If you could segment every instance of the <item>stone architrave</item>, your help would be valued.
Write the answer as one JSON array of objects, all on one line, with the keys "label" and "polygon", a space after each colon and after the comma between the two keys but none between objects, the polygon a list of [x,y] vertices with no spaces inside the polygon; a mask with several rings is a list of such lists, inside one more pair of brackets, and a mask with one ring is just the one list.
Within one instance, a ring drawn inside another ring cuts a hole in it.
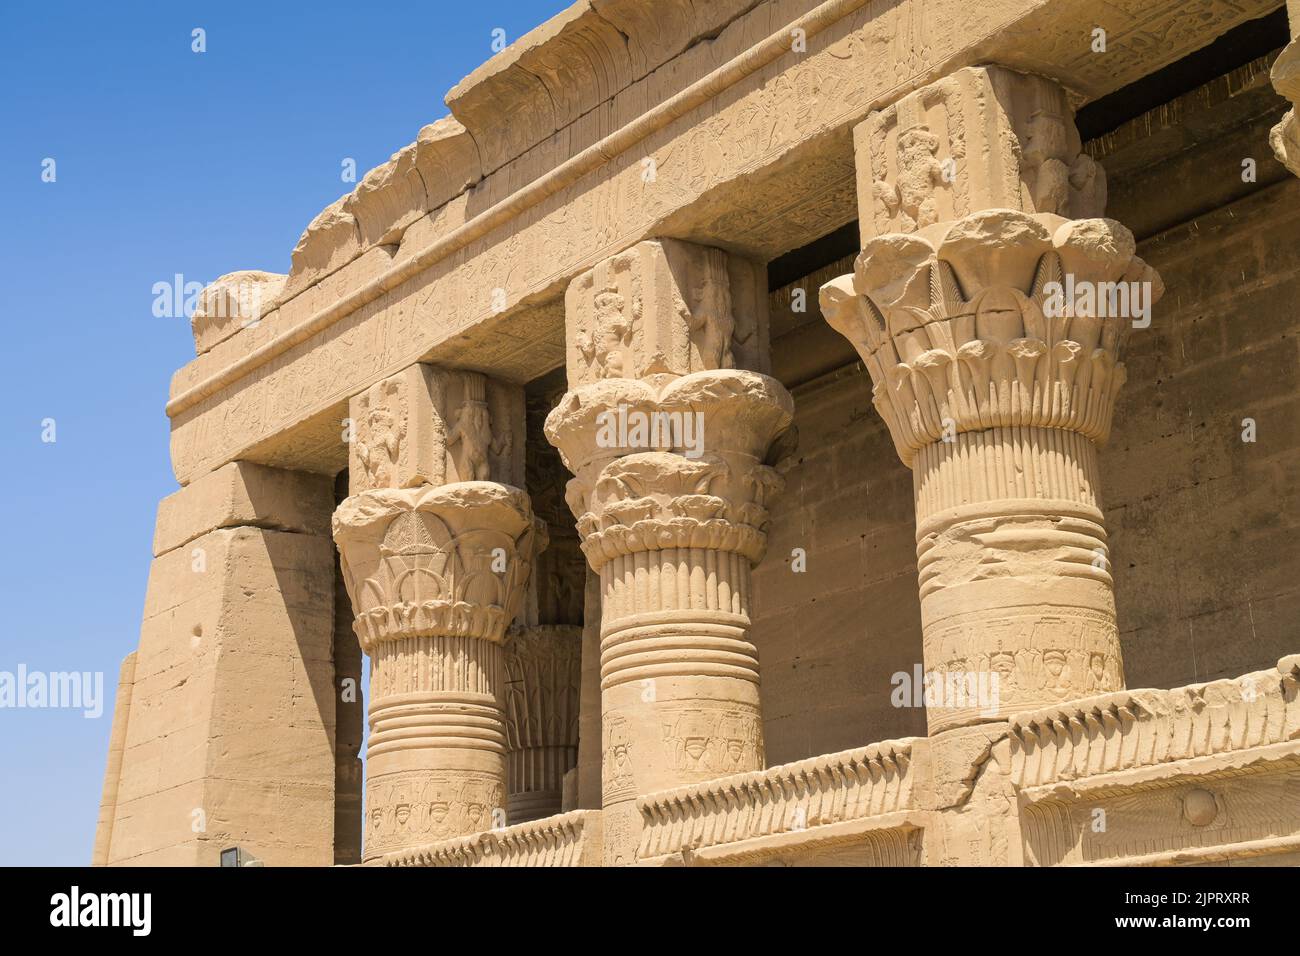
[{"label": "stone architrave", "polygon": [[1136,256],[1134,238],[1120,223],[1101,218],[1106,194],[1104,171],[1083,154],[1063,90],[1046,80],[997,67],[965,68],[871,116],[855,130],[863,245],[854,274],[830,281],[820,291],[823,314],[856,347],[873,379],[873,400],[914,480],[928,725],[931,733],[1124,686],[1106,536],[1098,493],[1097,448],[1109,434],[1116,393],[1124,380],[1121,348],[1132,324],[1149,324],[1151,307],[1163,291],[1159,277]]},{"label": "stone architrave", "polygon": [[866,243],[852,274],[823,286],[820,299],[828,322],[853,342],[872,376],[874,405],[888,425],[899,456],[913,469],[925,667],[944,694],[928,711],[930,733],[1124,687],[1104,518],[1098,496],[1097,446],[1106,440],[1124,371],[1120,356],[1137,296],[1149,307],[1162,291],[1158,276],[1134,254],[1134,238],[1121,224],[1105,219],[1068,220],[1054,214],[991,210],[909,234],[882,235]]},{"label": "stone architrave", "polygon": [[764,553],[767,508],[783,483],[767,459],[776,439],[791,427],[793,403],[783,386],[764,374],[733,367],[743,357],[766,353],[766,319],[757,285],[760,269],[717,250],[668,240],[640,244],[575,279],[566,296],[570,389],[547,419],[545,432],[575,476],[566,491],[588,561],[600,578],[603,799],[606,863],[634,863],[640,823],[635,801],[639,795],[764,766],[757,652],[747,637],[751,610],[750,571]]},{"label": "stone architrave", "polygon": [[1052,213],[1071,218],[1088,218],[1103,215],[1107,196],[1105,172],[1084,152],[1063,88],[1051,81],[999,67],[963,68],[871,115],[854,129],[860,233],[864,244],[878,235],[916,232],[940,222],[955,220],[983,209],[995,208]]}]

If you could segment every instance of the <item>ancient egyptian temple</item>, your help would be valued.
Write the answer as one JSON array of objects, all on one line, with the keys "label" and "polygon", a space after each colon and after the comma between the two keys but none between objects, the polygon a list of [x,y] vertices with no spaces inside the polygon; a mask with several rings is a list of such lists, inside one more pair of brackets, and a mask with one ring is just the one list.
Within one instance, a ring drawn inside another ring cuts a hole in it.
[{"label": "ancient egyptian temple", "polygon": [[1299,0],[581,0],[497,53],[445,95],[447,110],[305,226],[286,274],[236,270],[207,286],[192,319],[196,356],[175,373],[166,405],[177,490],[159,503],[139,646],[124,646],[93,861],[98,865],[533,866],[1300,864],[1300,307]]}]

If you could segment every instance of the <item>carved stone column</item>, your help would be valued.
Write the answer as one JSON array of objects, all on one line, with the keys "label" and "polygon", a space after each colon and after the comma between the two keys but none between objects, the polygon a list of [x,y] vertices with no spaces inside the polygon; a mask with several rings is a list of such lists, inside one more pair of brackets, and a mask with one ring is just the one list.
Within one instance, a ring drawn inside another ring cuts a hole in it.
[{"label": "carved stone column", "polygon": [[665,239],[641,243],[574,280],[567,297],[570,390],[547,419],[546,433],[575,475],[567,493],[589,563],[601,580],[601,670],[605,860],[612,864],[633,863],[640,827],[636,796],[764,766],[757,651],[748,640],[751,566],[764,554],[767,506],[783,484],[767,459],[775,440],[791,427],[793,403],[783,386],[766,375],[733,367],[767,363],[763,269],[716,250]]},{"label": "carved stone column", "polygon": [[506,825],[506,738],[504,704],[505,635],[525,593],[541,535],[525,493],[513,485],[480,479],[522,475],[522,443],[514,432],[522,420],[522,394],[477,375],[415,366],[353,400],[352,494],[336,510],[332,526],[362,648],[371,658],[370,733],[367,746],[365,859],[373,859],[391,851]]},{"label": "carved stone column", "polygon": [[[864,244],[853,274],[831,281],[821,291],[822,310],[829,323],[853,342],[872,378],[874,404],[888,425],[900,458],[913,470],[925,667],[941,690],[941,705],[928,707],[930,733],[1124,687],[1104,520],[1098,496],[1097,448],[1109,434],[1115,399],[1126,374],[1119,355],[1137,311],[1148,309],[1162,291],[1158,276],[1136,256],[1132,234],[1112,219],[1064,217],[1063,212],[1089,213],[1105,190],[1101,171],[1078,155],[1078,139],[1059,90],[1042,80],[993,68],[963,71],[864,123],[858,134],[860,168],[876,169],[885,195],[891,180],[913,178],[915,151],[887,144],[924,139],[926,163],[960,157],[914,207],[933,211],[907,222],[864,213]],[[971,149],[972,129],[988,147]],[[978,212],[976,201],[1004,206]]]},{"label": "carved stone column", "polygon": [[579,696],[581,669],[581,626],[538,625],[511,628],[506,645],[506,710],[509,818],[511,825],[562,813],[562,791],[564,774],[576,764],[579,734]]}]

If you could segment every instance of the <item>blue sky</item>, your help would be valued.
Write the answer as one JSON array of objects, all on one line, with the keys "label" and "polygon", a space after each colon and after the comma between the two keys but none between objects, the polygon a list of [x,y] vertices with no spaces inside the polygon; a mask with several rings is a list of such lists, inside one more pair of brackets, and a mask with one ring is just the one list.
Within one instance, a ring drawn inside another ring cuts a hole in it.
[{"label": "blue sky", "polygon": [[[7,3],[0,38],[0,205],[7,215],[0,239],[4,295],[0,408],[0,499],[4,504],[0,567],[5,616],[0,626],[0,670],[104,672],[104,716],[54,709],[0,709],[0,864],[87,864],[90,858],[119,664],[137,643],[157,501],[177,488],[170,466],[165,405],[170,375],[194,356],[187,319],[154,317],[152,286],[177,274],[205,283],[237,268],[288,272],[291,249],[314,214],[352,187],[339,179],[342,159],[354,157],[359,174],[380,163],[446,111],[442,95],[492,53],[493,29],[512,40],[565,7],[565,0],[496,0],[490,3],[189,2],[67,3]],[[190,50],[195,27],[206,30],[206,53]],[[55,159],[55,182],[41,181],[44,159]],[[54,419],[54,442],[42,441],[45,419]]]}]

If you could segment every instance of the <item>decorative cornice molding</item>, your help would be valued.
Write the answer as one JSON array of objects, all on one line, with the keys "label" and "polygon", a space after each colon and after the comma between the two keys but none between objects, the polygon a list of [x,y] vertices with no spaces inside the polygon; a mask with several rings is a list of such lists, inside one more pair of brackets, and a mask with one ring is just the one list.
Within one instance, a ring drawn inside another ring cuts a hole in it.
[{"label": "decorative cornice molding", "polygon": [[444,259],[519,216],[693,110],[790,51],[791,31],[798,29],[810,38],[863,6],[868,0],[827,0],[812,11],[777,30],[739,56],[732,59],[540,177],[383,271],[380,275],[335,300],[295,326],[170,399],[165,409],[171,419],[264,365]]},{"label": "decorative cornice molding", "polygon": [[1014,715],[1010,718],[1011,774],[1016,787],[1025,789],[1097,778],[1121,772],[1214,755],[1221,755],[1300,740],[1300,704],[1297,700],[1297,680],[1300,676],[1300,656],[1283,658],[1275,669],[1249,673],[1236,678],[1164,690],[1128,690],[1076,701],[1042,710]]}]

